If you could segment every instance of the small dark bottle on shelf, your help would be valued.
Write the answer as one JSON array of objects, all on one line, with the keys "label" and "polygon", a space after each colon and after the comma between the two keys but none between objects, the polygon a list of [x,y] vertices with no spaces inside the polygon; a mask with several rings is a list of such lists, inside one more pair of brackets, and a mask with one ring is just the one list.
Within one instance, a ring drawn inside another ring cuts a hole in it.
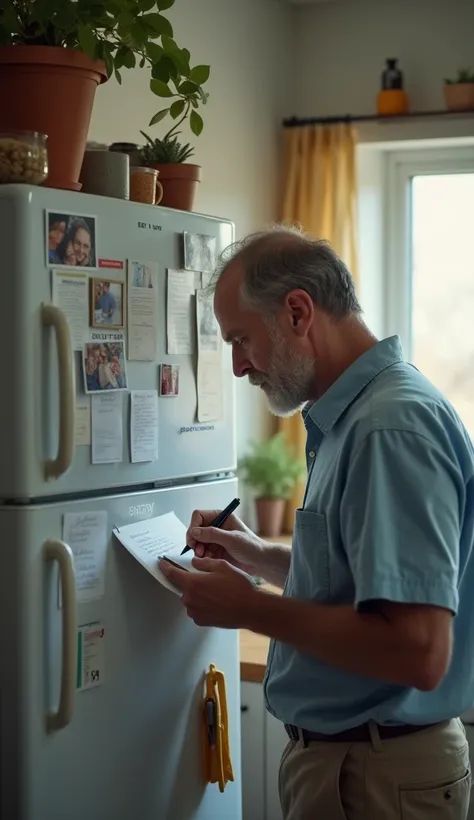
[{"label": "small dark bottle on shelf", "polygon": [[386,59],[386,67],[382,74],[381,81],[381,89],[377,98],[377,112],[379,116],[392,116],[403,115],[408,112],[409,104],[408,97],[403,87],[404,83],[403,75],[401,71],[398,67],[398,59],[392,58]]}]

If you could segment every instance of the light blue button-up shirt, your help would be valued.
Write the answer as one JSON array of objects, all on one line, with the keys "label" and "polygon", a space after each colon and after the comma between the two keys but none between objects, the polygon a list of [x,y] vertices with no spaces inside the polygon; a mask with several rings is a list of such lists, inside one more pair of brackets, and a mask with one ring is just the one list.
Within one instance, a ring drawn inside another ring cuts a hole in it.
[{"label": "light blue button-up shirt", "polygon": [[458,716],[474,705],[474,449],[468,434],[452,406],[416,368],[405,362],[398,336],[381,341],[355,361],[317,402],[306,408],[303,414],[307,432],[308,477],[303,507],[296,512],[292,557],[284,595],[329,605],[354,603],[355,608],[377,599],[413,604],[432,604],[455,612],[453,655],[448,673],[435,691],[424,692],[344,672],[279,642],[271,642],[265,686],[267,709],[283,722],[328,735],[374,720],[379,724],[428,724]]}]

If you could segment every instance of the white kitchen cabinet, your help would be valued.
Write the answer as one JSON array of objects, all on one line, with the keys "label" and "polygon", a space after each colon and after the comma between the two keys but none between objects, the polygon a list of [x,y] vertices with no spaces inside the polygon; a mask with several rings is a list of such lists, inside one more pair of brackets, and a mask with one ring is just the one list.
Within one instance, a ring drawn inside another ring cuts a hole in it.
[{"label": "white kitchen cabinet", "polygon": [[281,820],[278,787],[278,774],[281,755],[287,740],[287,736],[281,723],[271,716],[265,709],[262,684],[242,682],[241,690],[242,783],[243,820]]},{"label": "white kitchen cabinet", "polygon": [[288,741],[288,736],[282,723],[274,718],[270,713],[266,712],[265,719],[266,780],[265,797],[266,820],[282,820],[278,785],[280,761],[284,749]]},{"label": "white kitchen cabinet", "polygon": [[265,820],[265,711],[263,699],[263,689],[260,684],[243,682],[241,686],[241,734],[242,756],[242,800],[243,820]]}]

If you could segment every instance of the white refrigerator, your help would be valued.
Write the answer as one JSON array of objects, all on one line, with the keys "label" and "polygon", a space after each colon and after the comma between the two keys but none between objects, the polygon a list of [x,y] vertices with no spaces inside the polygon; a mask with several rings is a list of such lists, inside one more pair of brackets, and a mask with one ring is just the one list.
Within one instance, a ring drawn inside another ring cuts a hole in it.
[{"label": "white refrigerator", "polygon": [[[166,345],[166,270],[183,268],[183,232],[214,237],[218,253],[233,241],[233,225],[225,220],[89,195],[22,186],[0,187],[1,275],[0,322],[3,386],[0,404],[1,467],[0,474],[0,815],[19,820],[241,820],[239,659],[237,632],[197,628],[188,618],[178,598],[155,581],[113,537],[113,528],[173,511],[187,525],[194,508],[223,508],[237,495],[233,381],[229,356],[224,349],[221,360],[224,400],[220,418],[201,424],[196,417],[196,354],[168,355]],[[158,460],[131,463],[129,436],[130,396],[126,391],[122,395],[123,458],[119,463],[92,464],[90,445],[79,436],[74,424],[75,407],[92,399],[85,396],[81,352],[67,355],[69,326],[58,308],[51,309],[51,266],[48,262],[48,213],[93,216],[95,232],[90,277],[126,282],[127,259],[150,261],[158,264],[156,360],[127,362],[128,390],[154,390],[158,388],[160,363],[179,364],[179,396],[158,398]],[[226,681],[230,728],[230,748],[235,779],[221,795],[217,786],[203,783],[201,763],[201,710],[204,676],[211,663],[224,672]],[[108,537],[102,595],[86,601],[77,598],[71,579],[71,554],[63,539],[64,516],[69,513],[96,514],[106,514]]]}]

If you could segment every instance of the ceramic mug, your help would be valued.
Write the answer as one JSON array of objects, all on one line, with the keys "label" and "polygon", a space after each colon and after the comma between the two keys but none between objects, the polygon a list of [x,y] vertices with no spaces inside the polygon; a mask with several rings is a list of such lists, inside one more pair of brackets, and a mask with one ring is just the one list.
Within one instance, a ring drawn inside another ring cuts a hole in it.
[{"label": "ceramic mug", "polygon": [[163,196],[163,188],[158,179],[159,172],[155,169],[141,166],[134,166],[130,168],[130,199],[133,201],[153,205],[159,205]]},{"label": "ceramic mug", "polygon": [[82,192],[92,194],[124,199],[129,199],[129,157],[124,153],[113,153],[106,150],[93,148],[85,151],[80,177],[80,181],[82,185]]}]

